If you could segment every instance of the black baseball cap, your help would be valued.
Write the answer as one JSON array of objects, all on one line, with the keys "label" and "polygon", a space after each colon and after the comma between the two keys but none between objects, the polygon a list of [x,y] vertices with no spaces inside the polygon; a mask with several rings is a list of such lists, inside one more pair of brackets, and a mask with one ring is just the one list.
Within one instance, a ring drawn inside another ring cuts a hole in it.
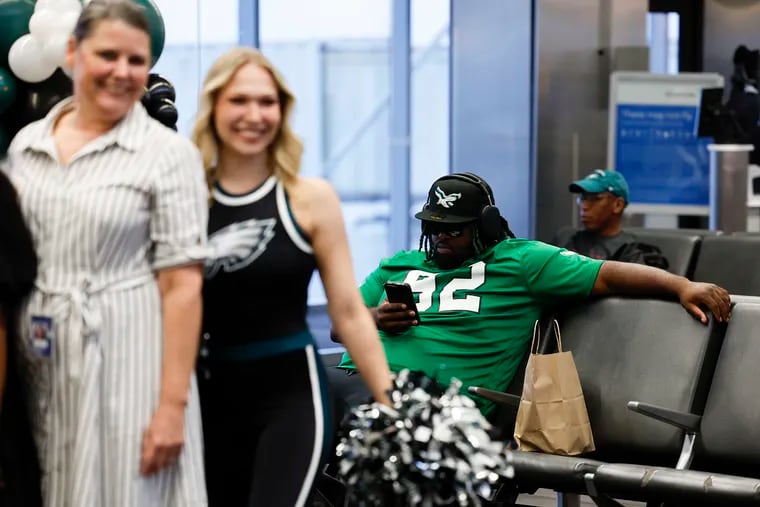
[{"label": "black baseball cap", "polygon": [[422,210],[414,215],[418,219],[431,222],[457,224],[471,222],[479,219],[484,206],[488,205],[487,198],[484,193],[475,183],[458,178],[454,174],[441,177],[434,182],[429,191],[427,201]]}]

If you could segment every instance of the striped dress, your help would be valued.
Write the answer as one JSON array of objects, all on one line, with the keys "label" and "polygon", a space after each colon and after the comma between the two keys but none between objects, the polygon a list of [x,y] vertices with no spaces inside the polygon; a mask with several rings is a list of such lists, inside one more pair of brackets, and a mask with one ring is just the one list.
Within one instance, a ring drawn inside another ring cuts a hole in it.
[{"label": "striped dress", "polygon": [[[12,141],[4,167],[19,191],[23,211],[34,239],[40,262],[37,286],[20,316],[20,354],[22,374],[28,386],[31,418],[41,464],[44,503],[52,507],[189,506],[206,505],[200,418],[196,384],[193,378],[185,420],[185,445],[177,464],[147,478],[139,474],[142,436],[157,405],[161,378],[163,343],[161,300],[155,276],[158,270],[200,261],[206,256],[207,197],[199,154],[190,142],[151,119],[138,103],[115,128],[84,146],[65,167],[59,162],[52,131],[55,120],[72,104],[68,100],[55,107],[47,117],[24,128]],[[51,317],[53,334],[49,355],[30,345],[32,316]]]}]

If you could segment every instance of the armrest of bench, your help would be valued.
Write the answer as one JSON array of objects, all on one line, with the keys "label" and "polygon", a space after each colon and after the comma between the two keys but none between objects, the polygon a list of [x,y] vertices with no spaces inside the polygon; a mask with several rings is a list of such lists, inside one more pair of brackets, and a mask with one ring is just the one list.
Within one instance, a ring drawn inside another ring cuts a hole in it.
[{"label": "armrest of bench", "polygon": [[701,416],[677,411],[655,405],[650,404],[637,401],[629,401],[627,406],[630,410],[666,423],[684,430],[690,433],[698,433],[701,420]]},{"label": "armrest of bench", "polygon": [[475,386],[468,386],[468,392],[503,405],[507,405],[518,409],[520,402],[520,396],[515,395],[484,388]]}]

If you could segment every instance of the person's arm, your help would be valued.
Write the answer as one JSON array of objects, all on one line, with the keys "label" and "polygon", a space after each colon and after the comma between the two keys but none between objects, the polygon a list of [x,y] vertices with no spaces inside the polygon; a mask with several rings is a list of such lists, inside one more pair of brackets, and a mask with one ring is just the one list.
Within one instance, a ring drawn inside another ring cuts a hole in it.
[{"label": "person's arm", "polygon": [[[412,310],[408,310],[403,303],[389,303],[385,297],[384,285],[387,281],[387,273],[383,268],[384,260],[377,269],[368,275],[359,289],[363,300],[368,309],[377,329],[391,333],[402,333],[414,325],[419,325],[418,321],[414,318],[415,314]],[[331,327],[330,336],[334,342],[341,343],[341,339],[336,330]],[[378,302],[380,302],[377,306],[373,306]]]},{"label": "person's arm", "polygon": [[[368,308],[370,314],[377,329],[390,333],[401,333],[406,331],[412,326],[420,324],[415,317],[414,311],[408,310],[405,304],[401,303],[391,303],[386,300],[378,306]],[[334,327],[330,328],[330,336],[333,341],[338,343],[342,343],[342,339]]]},{"label": "person's arm", "polygon": [[202,305],[201,301],[202,269],[201,265],[195,264],[187,266],[162,270],[158,274],[158,283],[161,296],[164,344],[161,381],[158,404],[144,437],[141,470],[144,475],[150,475],[167,466],[173,464],[181,451],[184,440],[184,417],[190,389],[190,384],[198,348],[201,323]]},{"label": "person's arm", "polygon": [[693,315],[703,323],[707,323],[708,319],[701,307],[705,307],[721,322],[727,321],[730,316],[730,296],[726,290],[714,284],[693,282],[683,277],[672,274],[664,270],[643,265],[612,261],[606,261],[601,267],[592,289],[592,294],[597,295],[622,294],[633,295],[669,295],[676,296],[687,311]]},{"label": "person's arm", "polygon": [[388,403],[387,391],[391,386],[391,377],[383,347],[372,319],[356,286],[346,233],[338,196],[326,181],[314,179],[300,181],[304,191],[308,193],[309,211],[313,226],[311,230],[312,245],[317,264],[327,297],[329,315],[333,323],[334,331],[344,345],[376,401]]},{"label": "person's arm", "polygon": [[[381,267],[378,267],[377,269],[368,275],[359,288],[360,294],[366,307],[369,307],[370,314],[375,321],[374,308],[370,307],[373,303],[379,300],[382,294],[384,281],[381,276]],[[342,343],[342,339],[338,334],[334,326],[331,326],[330,331],[330,337],[333,342]]]},{"label": "person's arm", "polygon": [[153,244],[153,269],[156,274],[160,293],[163,331],[163,348],[161,378],[157,404],[143,436],[140,470],[143,475],[150,475],[176,462],[183,446],[186,405],[198,347],[201,321],[201,290],[203,278],[203,264],[207,251],[205,245],[208,220],[208,197],[203,168],[198,151],[188,140],[174,135],[167,143],[166,149],[156,154],[155,187],[152,202],[150,225],[150,239]]}]

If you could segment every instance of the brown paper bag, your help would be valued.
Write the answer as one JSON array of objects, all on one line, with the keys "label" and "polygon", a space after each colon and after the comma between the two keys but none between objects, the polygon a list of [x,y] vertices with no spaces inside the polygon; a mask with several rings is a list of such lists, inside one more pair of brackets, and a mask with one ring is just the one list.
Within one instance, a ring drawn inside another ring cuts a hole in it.
[{"label": "brown paper bag", "polygon": [[514,437],[521,451],[541,451],[546,453],[566,455],[577,455],[595,450],[592,432],[579,378],[571,351],[563,351],[558,323],[555,319],[553,323],[558,346],[558,353],[540,354],[540,336],[539,321],[535,323],[530,355],[526,368],[523,390],[516,421]]}]

